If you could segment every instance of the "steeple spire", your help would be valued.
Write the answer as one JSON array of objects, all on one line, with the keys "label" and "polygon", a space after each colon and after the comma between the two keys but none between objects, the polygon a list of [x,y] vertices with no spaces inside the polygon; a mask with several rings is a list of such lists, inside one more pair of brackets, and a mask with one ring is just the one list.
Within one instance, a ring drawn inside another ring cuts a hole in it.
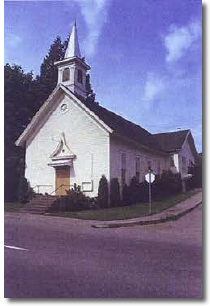
[{"label": "steeple spire", "polygon": [[76,56],[80,58],[81,58],[81,55],[79,45],[77,32],[76,21],[75,19],[75,22],[73,26],[70,38],[68,44],[68,46],[65,53],[65,59]]},{"label": "steeple spire", "polygon": [[77,34],[76,21],[73,26],[71,35],[69,40],[67,49],[63,60],[58,61],[54,63],[58,68],[58,84],[62,84],[75,94],[84,98],[87,97],[86,78],[87,71],[90,70],[90,66],[86,64],[84,58],[81,58],[81,55],[79,47],[78,38]]}]

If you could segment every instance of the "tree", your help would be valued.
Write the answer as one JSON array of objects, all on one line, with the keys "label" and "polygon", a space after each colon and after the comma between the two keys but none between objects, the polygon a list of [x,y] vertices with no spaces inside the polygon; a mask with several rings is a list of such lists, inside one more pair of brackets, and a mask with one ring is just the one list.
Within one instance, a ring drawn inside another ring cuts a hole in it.
[{"label": "tree", "polygon": [[132,176],[132,180],[131,178],[129,189],[130,187],[131,203],[131,204],[135,204],[139,201],[140,197],[140,192],[139,183],[135,175],[133,178]]},{"label": "tree", "polygon": [[131,194],[130,187],[126,184],[124,184],[122,191],[122,201],[124,206],[129,206],[131,203],[131,197],[132,199]]},{"label": "tree", "polygon": [[60,37],[58,36],[54,41],[50,47],[47,55],[46,55],[40,68],[40,75],[41,76],[37,77],[37,83],[38,81],[40,88],[41,93],[42,91],[42,96],[41,98],[43,102],[45,101],[57,85],[57,78],[58,74],[57,67],[53,64],[57,61],[61,61],[64,57],[68,42],[68,38],[63,44],[61,41]]},{"label": "tree", "polygon": [[188,173],[192,175],[193,176],[189,179],[188,180],[187,184],[188,189],[191,188],[201,188],[202,186],[202,159],[200,159],[193,165],[188,168]]},{"label": "tree", "polygon": [[95,94],[92,89],[92,87],[90,81],[90,76],[91,75],[87,74],[86,79],[86,84],[87,96],[86,101],[89,102],[95,102]]},{"label": "tree", "polygon": [[98,193],[98,204],[100,208],[104,208],[108,207],[108,183],[106,178],[103,174],[99,182]]},{"label": "tree", "polygon": [[24,149],[15,146],[15,142],[26,127],[30,121],[35,111],[38,107],[36,104],[35,98],[33,94],[34,90],[33,73],[24,73],[23,69],[19,66],[6,64],[4,68],[4,74],[5,78],[4,87],[5,103],[4,114],[5,120],[4,133],[5,147],[4,145],[5,153],[5,201],[13,201],[17,200],[20,177],[24,175],[25,164],[24,157]]},{"label": "tree", "polygon": [[111,207],[119,207],[121,203],[120,196],[120,188],[118,178],[112,178],[110,182],[110,201]]}]

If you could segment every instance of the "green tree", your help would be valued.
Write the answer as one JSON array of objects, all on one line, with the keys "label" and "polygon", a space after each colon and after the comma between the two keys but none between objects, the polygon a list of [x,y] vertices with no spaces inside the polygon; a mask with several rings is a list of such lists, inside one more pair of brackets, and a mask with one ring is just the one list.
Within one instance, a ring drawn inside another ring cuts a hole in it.
[{"label": "green tree", "polygon": [[127,184],[124,184],[122,191],[122,201],[124,206],[129,206],[131,203],[131,197],[132,199],[130,188],[131,187],[127,186]]},{"label": "green tree", "polygon": [[86,79],[86,84],[87,96],[86,101],[89,102],[95,102],[95,93],[93,92],[90,80],[90,76],[91,75],[87,74]]},{"label": "green tree", "polygon": [[119,182],[117,178],[112,178],[110,182],[110,201],[111,207],[119,207],[121,205],[120,194],[120,189]]},{"label": "green tree", "polygon": [[23,69],[19,66],[6,64],[4,68],[4,75],[5,79],[4,86],[4,119],[5,119],[4,133],[5,167],[5,200],[10,201],[14,201],[17,199],[18,189],[20,177],[24,175],[25,164],[24,157],[24,149],[15,146],[15,142],[26,127],[30,121],[35,111],[39,107],[36,104],[35,98],[33,94],[34,88],[33,73],[24,73]]},{"label": "green tree", "polygon": [[104,208],[108,207],[108,183],[106,178],[103,174],[99,182],[98,195],[98,204],[100,208]]},{"label": "green tree", "polygon": [[40,76],[38,77],[37,78],[40,88],[39,88],[42,93],[41,100],[44,102],[55,88],[57,84],[57,79],[58,73],[57,68],[54,64],[55,62],[63,59],[65,54],[65,51],[67,47],[67,44],[68,40],[66,40],[63,44],[59,36],[54,40],[54,41],[50,47],[48,53],[45,57],[42,64],[41,65],[40,72]]},{"label": "green tree", "polygon": [[135,175],[134,178],[133,176],[130,182],[130,186],[129,184],[131,199],[131,204],[136,204],[139,200],[140,196],[140,192],[139,183]]}]

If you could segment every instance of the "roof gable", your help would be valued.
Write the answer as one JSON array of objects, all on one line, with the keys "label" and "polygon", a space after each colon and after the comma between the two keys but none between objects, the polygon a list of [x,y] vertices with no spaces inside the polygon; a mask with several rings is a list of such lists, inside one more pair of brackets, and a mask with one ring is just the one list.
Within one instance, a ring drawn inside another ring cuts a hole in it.
[{"label": "roof gable", "polygon": [[166,152],[171,152],[179,150],[181,150],[182,147],[184,142],[190,131],[191,130],[181,130],[179,131],[163,133],[153,134],[153,138],[158,142],[161,147],[161,149],[165,151]]},{"label": "roof gable", "polygon": [[81,97],[78,98],[83,102],[83,104],[96,114],[103,122],[113,130],[113,134],[116,134],[129,139],[130,140],[134,141],[140,145],[152,150],[155,150],[160,152],[162,151],[160,146],[158,142],[153,137],[153,135],[139,125],[133,123],[133,122],[129,121],[122,117],[109,110],[108,110],[97,103],[95,102],[88,102],[84,99]]},{"label": "roof gable", "polygon": [[[96,121],[99,126],[108,132],[112,133],[112,129],[108,126],[93,112],[88,108],[69,90],[64,86],[61,84],[56,87],[52,93],[39,110],[32,119],[31,121],[15,143],[17,146],[21,146],[26,141],[30,138],[31,134],[32,134],[36,131],[37,132],[44,123],[46,118],[49,114],[59,102],[59,97],[62,93],[66,93],[74,103],[75,103],[82,109],[95,121]],[[58,103],[54,103],[54,102],[56,98],[58,99]],[[41,126],[40,122],[42,122]]]},{"label": "roof gable", "polygon": [[[52,103],[55,98],[58,98],[59,93],[66,93],[71,99],[75,103],[89,115],[93,119],[97,122],[97,124],[108,132],[128,139],[147,149],[157,151],[160,153],[168,153],[176,151],[181,149],[185,140],[190,132],[190,130],[183,130],[174,132],[154,134],[149,133],[147,130],[138,125],[133,123],[101,106],[95,102],[88,102],[83,98],[71,92],[68,88],[61,84],[56,87],[52,93],[40,109],[33,118],[32,120],[16,142],[16,145],[21,145],[29,138],[31,133],[37,128],[39,121],[46,115],[47,111],[52,108],[53,103]],[[191,134],[191,145],[193,152],[197,154],[193,139]]]}]

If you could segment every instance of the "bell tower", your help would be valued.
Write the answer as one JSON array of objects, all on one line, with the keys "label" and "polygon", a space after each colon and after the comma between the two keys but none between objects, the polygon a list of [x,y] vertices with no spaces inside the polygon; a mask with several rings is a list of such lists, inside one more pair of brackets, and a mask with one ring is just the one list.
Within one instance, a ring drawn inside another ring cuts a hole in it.
[{"label": "bell tower", "polygon": [[54,63],[58,68],[58,84],[62,84],[69,88],[72,92],[82,97],[86,98],[87,94],[86,87],[86,74],[89,69],[90,71],[90,66],[86,64],[84,58],[81,57],[77,33],[76,21],[73,26],[71,34],[65,54],[64,59],[60,61]]}]

